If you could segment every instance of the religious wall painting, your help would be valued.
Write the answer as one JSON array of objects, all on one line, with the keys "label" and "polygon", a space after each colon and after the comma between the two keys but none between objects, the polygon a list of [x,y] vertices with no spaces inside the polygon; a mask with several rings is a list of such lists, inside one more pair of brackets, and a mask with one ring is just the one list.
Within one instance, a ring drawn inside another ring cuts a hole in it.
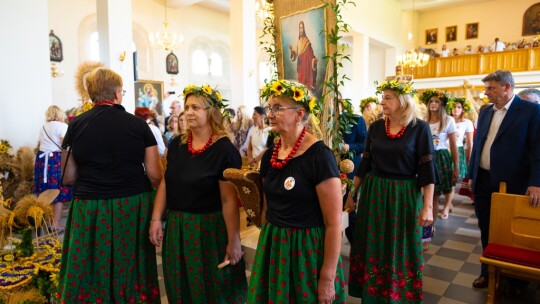
[{"label": "religious wall painting", "polygon": [[450,27],[446,27],[446,42],[453,42],[457,40],[457,26],[448,26]]},{"label": "religious wall painting", "polygon": [[466,34],[465,38],[468,39],[474,39],[478,38],[479,27],[479,23],[477,22],[475,23],[470,23],[466,24],[466,29],[465,34]]},{"label": "religious wall painting", "polygon": [[322,94],[322,85],[325,81],[326,65],[327,44],[326,37],[326,12],[324,6],[319,6],[306,10],[297,12],[283,16],[279,20],[281,28],[281,59],[283,75],[279,76],[289,80],[294,80],[304,84],[319,98]]},{"label": "religious wall painting", "polygon": [[147,107],[151,110],[155,110],[159,115],[163,115],[163,104],[164,84],[162,81],[144,80],[140,80],[135,82],[134,88],[135,90],[135,103],[136,107]]},{"label": "religious wall painting", "polygon": [[430,29],[426,30],[426,45],[437,44],[438,38],[438,29],[434,28],[435,29]]},{"label": "religious wall painting", "polygon": [[166,58],[166,70],[168,74],[174,74],[174,75],[178,74],[179,70],[178,63],[178,59],[176,55],[171,51],[172,52],[168,54]]},{"label": "religious wall painting", "polygon": [[529,7],[525,12],[523,16],[522,36],[536,35],[540,34],[540,3],[536,3]]},{"label": "religious wall painting", "polygon": [[62,43],[59,37],[54,34],[53,30],[50,30],[49,39],[50,60],[51,61],[57,62],[61,62],[63,59],[63,50]]}]

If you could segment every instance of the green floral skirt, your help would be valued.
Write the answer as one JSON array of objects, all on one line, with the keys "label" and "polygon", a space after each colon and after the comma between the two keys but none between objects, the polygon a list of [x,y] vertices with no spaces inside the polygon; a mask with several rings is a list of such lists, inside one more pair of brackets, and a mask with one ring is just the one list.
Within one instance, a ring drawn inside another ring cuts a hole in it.
[{"label": "green floral skirt", "polygon": [[221,263],[225,257],[228,240],[226,226],[221,211],[207,214],[198,214],[169,210],[163,245],[163,257],[164,279],[169,303],[221,303],[225,304],[238,303],[245,303],[246,299],[247,285],[245,270],[245,264],[243,259],[235,265],[230,265],[218,270],[217,265]]},{"label": "green floral skirt", "polygon": [[[298,228],[285,228],[276,226],[267,222],[262,226],[251,276],[247,303],[318,303],[318,297],[317,290],[319,274],[324,258],[324,245],[325,231],[324,227],[319,227],[302,229]],[[334,303],[345,303],[346,297],[344,290],[345,283],[340,256],[336,270],[335,287],[336,294]]]},{"label": "green floral skirt", "polygon": [[436,196],[442,193],[450,193],[455,183],[452,182],[453,167],[453,163],[452,158],[450,152],[446,149],[443,149],[435,151],[434,156],[435,163],[440,179],[440,183],[435,185],[434,195]]},{"label": "green floral skirt", "polygon": [[76,303],[160,303],[160,294],[158,284],[155,248],[149,241],[148,233],[150,216],[153,208],[153,192],[148,192],[124,198],[93,200],[73,199],[67,221],[59,279],[59,302]]},{"label": "green floral skirt", "polygon": [[468,168],[467,167],[465,152],[464,147],[462,146],[460,147],[458,147],[459,157],[459,181],[461,181],[465,176],[466,178]]},{"label": "green floral skirt", "polygon": [[362,304],[379,303],[421,303],[423,298],[422,289],[422,274],[423,264],[421,239],[422,235],[422,227],[417,223],[420,212],[422,208],[421,193],[416,180],[394,180],[377,177],[368,173],[364,179],[359,198],[355,231],[355,241],[351,249],[350,260],[349,285],[349,295],[356,297],[362,297]]}]

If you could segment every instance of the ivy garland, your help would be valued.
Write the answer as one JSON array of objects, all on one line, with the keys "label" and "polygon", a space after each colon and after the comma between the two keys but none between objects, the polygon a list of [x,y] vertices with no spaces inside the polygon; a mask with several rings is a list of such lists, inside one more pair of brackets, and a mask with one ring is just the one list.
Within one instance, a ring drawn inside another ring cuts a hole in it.
[{"label": "ivy garland", "polygon": [[[351,62],[350,56],[344,54],[345,49],[345,45],[339,46],[338,44],[344,33],[349,33],[349,25],[344,22],[341,12],[345,6],[350,4],[356,6],[354,2],[350,0],[336,0],[336,4],[330,3],[325,3],[324,8],[329,7],[333,12],[336,18],[336,23],[327,35],[328,43],[335,45],[334,52],[323,57],[327,60],[327,64],[332,64],[333,69],[327,80],[322,84],[326,89],[322,97],[326,100],[327,96],[333,102],[331,107],[328,107],[328,117],[326,121],[326,137],[331,139],[331,146],[335,156],[339,159],[342,154],[344,142],[343,135],[351,132],[351,128],[357,123],[354,114],[352,103],[350,98],[340,99],[340,87],[344,85],[344,80],[351,80],[345,75],[340,75],[339,69],[343,67],[342,61],[346,60]],[[354,157],[353,152],[349,151],[346,156],[348,159]]]},{"label": "ivy garland", "polygon": [[277,57],[278,55],[275,43],[276,37],[276,29],[274,25],[274,8],[273,1],[267,1],[268,5],[268,16],[264,19],[263,24],[263,28],[262,35],[258,38],[264,39],[265,37],[269,37],[269,41],[262,40],[258,43],[262,48],[269,56],[269,62],[268,64],[271,68],[272,72],[271,79],[278,79],[277,64]]}]

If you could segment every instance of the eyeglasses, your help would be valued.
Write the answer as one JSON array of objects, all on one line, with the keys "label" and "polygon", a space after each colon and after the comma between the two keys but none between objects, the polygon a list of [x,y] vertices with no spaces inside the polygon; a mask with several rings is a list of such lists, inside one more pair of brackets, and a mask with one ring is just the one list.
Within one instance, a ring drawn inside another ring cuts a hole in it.
[{"label": "eyeglasses", "polygon": [[126,90],[122,90],[122,96],[124,96],[126,92]]},{"label": "eyeglasses", "polygon": [[209,108],[210,107],[202,107],[199,105],[185,105],[184,110],[184,112],[188,112],[190,109],[195,112],[196,112],[202,109],[206,109],[205,110]]},{"label": "eyeglasses", "polygon": [[300,108],[297,106],[284,106],[274,105],[273,107],[267,106],[264,108],[267,115],[272,114],[275,116],[279,116],[282,112],[288,109],[292,109],[297,110]]}]

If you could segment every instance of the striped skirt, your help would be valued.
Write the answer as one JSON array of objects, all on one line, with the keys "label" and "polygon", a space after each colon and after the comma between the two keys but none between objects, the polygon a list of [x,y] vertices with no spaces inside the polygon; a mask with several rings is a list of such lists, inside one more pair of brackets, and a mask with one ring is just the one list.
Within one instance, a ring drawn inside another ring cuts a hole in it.
[{"label": "striped skirt", "polygon": [[34,194],[38,195],[46,190],[53,189],[60,189],[60,194],[55,198],[54,202],[66,202],[72,200],[72,194],[71,187],[64,187],[60,185],[61,173],[61,151],[46,153],[39,151],[36,156],[34,167]]},{"label": "striped skirt", "polygon": [[452,158],[450,152],[446,149],[436,150],[434,154],[435,163],[440,179],[440,183],[435,185],[434,195],[436,196],[442,193],[451,193],[452,187],[456,184],[452,181],[453,167],[453,163]]}]

